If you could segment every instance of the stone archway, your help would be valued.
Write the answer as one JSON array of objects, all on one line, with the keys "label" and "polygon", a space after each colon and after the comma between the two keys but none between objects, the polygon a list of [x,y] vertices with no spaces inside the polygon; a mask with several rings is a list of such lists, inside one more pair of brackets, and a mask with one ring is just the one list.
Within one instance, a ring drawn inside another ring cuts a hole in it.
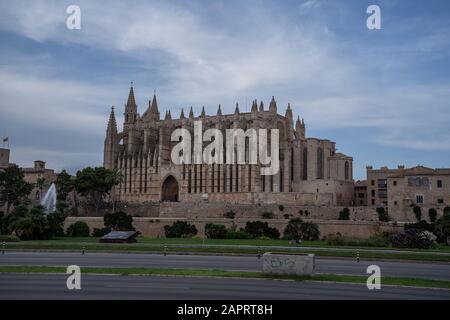
[{"label": "stone archway", "polygon": [[179,186],[177,180],[171,175],[169,175],[164,181],[162,185],[161,194],[161,201],[164,202],[178,202],[179,200]]}]

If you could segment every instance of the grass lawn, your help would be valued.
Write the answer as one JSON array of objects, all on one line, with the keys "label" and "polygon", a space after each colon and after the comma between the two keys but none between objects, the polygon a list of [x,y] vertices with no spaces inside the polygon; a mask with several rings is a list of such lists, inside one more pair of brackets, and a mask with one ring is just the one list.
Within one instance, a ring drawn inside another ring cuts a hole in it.
[{"label": "grass lawn", "polygon": [[[295,248],[295,252],[300,253],[313,253],[319,256],[348,257],[356,257],[356,247],[332,247],[327,245],[325,241],[306,241],[299,245],[291,245],[287,240],[238,240],[234,239],[230,240],[207,239],[195,238],[172,239],[164,238],[149,238],[139,237],[137,243],[131,244],[106,244],[98,242],[99,238],[62,238],[53,240],[39,241],[24,241],[7,244],[7,249],[24,250],[82,250],[83,246],[87,251],[118,251],[141,252],[160,252],[165,250],[168,252],[186,252],[228,254],[256,254],[261,253],[258,246],[274,246]],[[449,247],[440,247],[430,250],[412,250],[421,252],[419,254],[406,249],[399,253],[379,252],[360,252],[361,259],[399,259],[408,260],[441,261],[450,262],[450,256],[438,255],[432,253],[441,252],[446,253],[450,252]],[[281,248],[270,251],[277,252],[288,252],[292,253],[294,251]],[[224,245],[230,247],[202,247],[201,244],[210,245]],[[372,249],[395,250],[391,248],[367,248],[360,247],[360,249]],[[310,250],[302,249],[302,247],[316,247],[318,250]],[[326,251],[320,249],[322,248],[330,248]],[[242,248],[240,245],[251,246]],[[177,245],[183,245],[183,247],[177,247]]]},{"label": "grass lawn", "polygon": [[[229,271],[213,269],[170,269],[148,268],[82,268],[82,274],[101,274],[124,275],[161,276],[183,276],[244,278],[260,279],[281,280],[306,281],[336,282],[360,284],[365,285],[368,277],[362,276],[324,274],[319,274],[311,276],[285,276],[265,275],[260,272],[238,271]],[[420,287],[437,288],[450,289],[450,281],[395,277],[382,277],[382,285],[390,285]],[[0,266],[0,273],[43,273],[66,274],[66,268],[58,267],[24,267]]]}]

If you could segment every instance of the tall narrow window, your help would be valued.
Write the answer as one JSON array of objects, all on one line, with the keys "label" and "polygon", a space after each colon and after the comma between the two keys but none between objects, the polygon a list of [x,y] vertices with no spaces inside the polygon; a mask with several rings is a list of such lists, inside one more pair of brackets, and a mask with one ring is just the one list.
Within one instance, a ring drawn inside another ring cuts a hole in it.
[{"label": "tall narrow window", "polygon": [[220,192],[221,188],[221,166],[219,163],[217,173],[218,177],[217,192]]},{"label": "tall narrow window", "polygon": [[249,165],[248,168],[248,190],[250,193],[252,188],[251,181],[251,175],[252,165]]},{"label": "tall narrow window", "polygon": [[192,171],[193,170],[189,169],[188,176],[188,193],[191,193],[192,191],[192,179],[191,181],[192,175]]},{"label": "tall narrow window", "polygon": [[235,192],[239,192],[239,165],[236,165],[236,179],[235,179],[236,181]]},{"label": "tall narrow window", "polygon": [[194,165],[194,193],[197,193],[197,165]]},{"label": "tall narrow window", "polygon": [[222,187],[223,192],[226,192],[226,188],[227,174],[227,167],[226,165],[222,165],[223,171],[223,189]]},{"label": "tall narrow window", "polygon": [[308,150],[306,147],[303,151],[303,162],[302,160],[303,167],[302,178],[303,180],[307,180],[308,178]]},{"label": "tall narrow window", "polygon": [[317,151],[317,179],[322,179],[324,178],[324,174],[323,157],[323,150],[322,148],[318,148]]},{"label": "tall narrow window", "polygon": [[124,174],[123,181],[124,193],[128,192],[127,191],[127,161],[122,160],[124,164],[123,166],[124,168],[124,172],[123,170]]},{"label": "tall narrow window", "polygon": [[294,181],[294,148],[291,148],[291,152],[290,169],[290,180],[291,182]]},{"label": "tall narrow window", "polygon": [[349,180],[349,163],[347,160],[345,163],[345,180]]},{"label": "tall narrow window", "polygon": [[202,193],[203,185],[203,165],[201,165],[199,166],[200,172],[200,179],[199,188],[199,192]]},{"label": "tall narrow window", "polygon": [[437,188],[442,188],[442,180],[438,180],[437,183]]},{"label": "tall narrow window", "polygon": [[233,192],[233,165],[231,165],[229,166],[230,178],[230,190],[228,191]]},{"label": "tall narrow window", "polygon": [[279,181],[280,185],[279,188],[280,192],[283,192],[284,191],[283,182],[284,182],[283,179],[283,173],[284,175],[283,169],[280,168],[279,172],[280,176]]},{"label": "tall narrow window", "polygon": [[215,191],[215,165],[213,162],[212,167],[212,177],[211,192],[214,193]]}]

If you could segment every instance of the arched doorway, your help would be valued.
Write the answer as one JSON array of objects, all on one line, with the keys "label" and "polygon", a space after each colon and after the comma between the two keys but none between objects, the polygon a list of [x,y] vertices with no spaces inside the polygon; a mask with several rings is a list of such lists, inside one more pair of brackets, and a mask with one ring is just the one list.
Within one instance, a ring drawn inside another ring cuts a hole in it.
[{"label": "arched doorway", "polygon": [[167,177],[163,183],[162,188],[161,202],[178,202],[179,196],[179,188],[177,180],[171,175]]}]

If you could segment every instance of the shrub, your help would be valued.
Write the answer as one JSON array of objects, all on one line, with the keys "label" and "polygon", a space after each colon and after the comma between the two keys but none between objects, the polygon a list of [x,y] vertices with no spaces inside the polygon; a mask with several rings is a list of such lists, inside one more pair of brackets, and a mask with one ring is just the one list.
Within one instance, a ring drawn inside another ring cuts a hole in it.
[{"label": "shrub", "polygon": [[45,215],[43,207],[37,206],[28,209],[26,205],[17,205],[12,212],[1,219],[1,234],[10,234],[14,232],[20,239],[27,240],[46,240],[56,236],[64,236],[63,224],[66,216],[65,210],[67,206],[58,203],[54,212]]},{"label": "shrub", "polygon": [[405,230],[414,229],[420,230],[421,231],[425,231],[434,232],[435,230],[435,225],[433,224],[431,224],[424,220],[422,220],[416,223],[408,224],[407,223],[404,227]]},{"label": "shrub", "polygon": [[251,222],[247,222],[244,231],[248,233],[252,238],[258,238],[264,236],[268,237],[272,239],[277,239],[281,236],[280,235],[279,231],[275,228],[269,226],[267,222],[255,221]]},{"label": "shrub", "polygon": [[112,231],[108,228],[94,228],[92,233],[92,237],[102,237]]},{"label": "shrub", "polygon": [[272,219],[274,218],[274,214],[271,212],[263,212],[261,216],[262,216],[263,219]]},{"label": "shrub", "polygon": [[419,206],[413,206],[413,211],[417,221],[418,221],[418,222],[422,220],[422,216],[421,207]]},{"label": "shrub", "polygon": [[436,233],[438,242],[443,243],[450,245],[450,214],[447,214],[437,220],[436,224],[435,233]]},{"label": "shrub", "polygon": [[212,224],[210,223],[205,225],[205,234],[207,238],[212,239],[225,239],[227,232],[226,226],[218,224]]},{"label": "shrub", "polygon": [[432,223],[436,222],[437,214],[437,213],[436,209],[432,208],[430,208],[428,212],[429,218],[431,223]]},{"label": "shrub", "polygon": [[133,220],[132,216],[125,213],[126,212],[118,211],[120,212],[110,213],[106,213],[104,217],[104,223],[105,227],[111,229],[109,230],[122,231],[134,231],[135,229],[132,225]]},{"label": "shrub", "polygon": [[17,236],[11,235],[0,235],[0,242],[19,242],[20,240]]},{"label": "shrub", "polygon": [[345,208],[339,212],[339,220],[349,220],[350,218],[350,212],[348,208]]},{"label": "shrub", "polygon": [[51,236],[49,230],[47,217],[45,216],[43,207],[38,206],[33,208],[22,216],[22,212],[17,218],[13,216],[9,223],[9,228],[17,234],[21,240],[48,240]]},{"label": "shrub", "polygon": [[230,219],[234,219],[236,214],[231,210],[227,212],[224,214],[224,217]]},{"label": "shrub", "polygon": [[384,222],[389,222],[390,220],[389,216],[386,211],[384,207],[379,207],[377,208],[376,209],[376,213],[377,211],[379,221]]},{"label": "shrub", "polygon": [[450,207],[445,207],[443,211],[443,215],[446,216],[450,216]]},{"label": "shrub", "polygon": [[225,239],[250,239],[253,237],[246,232],[242,230],[240,231],[236,231],[228,230],[225,236]]},{"label": "shrub", "polygon": [[392,240],[392,247],[402,248],[425,249],[429,249],[434,247],[435,243],[434,241],[436,238],[431,232],[418,230],[419,229],[407,229],[402,233],[395,235]]},{"label": "shrub", "polygon": [[390,245],[392,236],[391,234],[382,232],[384,233],[378,233],[367,238],[361,238],[339,235],[341,234],[332,234],[328,235],[327,240],[327,245],[340,246],[354,246],[377,247],[386,247]]},{"label": "shrub", "polygon": [[288,240],[297,240],[314,241],[319,239],[320,235],[319,228],[317,224],[312,223],[308,222],[304,222],[301,218],[296,218],[290,220],[284,231],[284,238]]},{"label": "shrub", "polygon": [[165,234],[166,238],[183,238],[192,237],[196,235],[197,234],[197,230],[195,226],[188,223],[184,221],[176,221],[170,226],[168,225],[164,226]]},{"label": "shrub", "polygon": [[90,233],[90,231],[89,227],[86,222],[80,221],[79,221],[72,224],[67,228],[66,232],[67,236],[72,237],[89,237]]}]

